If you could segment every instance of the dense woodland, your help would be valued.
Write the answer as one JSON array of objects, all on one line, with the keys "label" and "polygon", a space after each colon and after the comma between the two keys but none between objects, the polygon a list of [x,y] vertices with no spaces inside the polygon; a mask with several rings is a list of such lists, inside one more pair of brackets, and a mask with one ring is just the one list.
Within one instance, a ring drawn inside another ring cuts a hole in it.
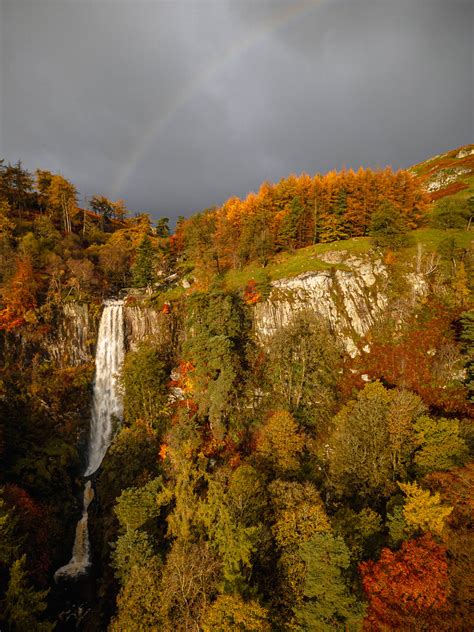
[{"label": "dense woodland", "polygon": [[[78,206],[75,186],[59,174],[0,163],[0,628],[17,632],[54,629],[61,597],[51,578],[68,557],[80,508],[77,500],[88,425],[93,362],[73,365],[66,357],[54,360],[47,350],[67,303],[84,303],[97,318],[103,299],[128,288],[128,302],[151,306],[163,315],[163,335],[127,352],[120,378],[125,415],[95,481],[97,498],[90,525],[94,553],[96,601],[82,629],[119,632],[156,630],[249,631],[284,630],[471,630],[473,626],[473,516],[472,413],[474,374],[474,318],[471,306],[473,255],[454,235],[468,226],[474,199],[441,199],[434,205],[410,172],[360,170],[313,176],[290,176],[242,199],[231,198],[221,206],[179,220],[172,233],[165,218],[153,224],[147,214],[132,215],[121,202],[94,195],[87,210]],[[380,257],[391,272],[391,308],[360,345],[370,344],[371,351],[350,358],[327,325],[311,311],[301,310],[263,345],[253,335],[252,305],[265,299],[268,289],[250,277],[237,289],[226,284],[226,273],[252,265],[267,269],[274,257],[307,247],[356,237],[370,239],[370,256]],[[408,301],[406,275],[416,257],[431,289],[422,300]],[[428,226],[447,233],[424,257],[413,247],[412,230]]]}]

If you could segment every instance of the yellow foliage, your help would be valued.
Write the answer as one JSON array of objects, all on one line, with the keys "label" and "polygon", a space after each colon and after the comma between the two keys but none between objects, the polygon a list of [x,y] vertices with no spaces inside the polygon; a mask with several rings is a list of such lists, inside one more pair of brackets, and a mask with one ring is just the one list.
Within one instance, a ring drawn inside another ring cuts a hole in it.
[{"label": "yellow foliage", "polygon": [[276,411],[269,418],[263,426],[257,436],[257,446],[256,451],[278,471],[285,472],[296,470],[299,464],[298,457],[302,452],[305,442],[304,437],[299,433],[297,423],[289,413],[285,411]]},{"label": "yellow foliage", "polygon": [[268,619],[268,613],[257,601],[245,601],[238,595],[219,595],[217,599],[207,611],[201,624],[202,628],[204,632],[227,632],[230,630],[244,630],[247,632],[269,632],[271,628]]},{"label": "yellow foliage", "polygon": [[429,531],[438,535],[442,533],[445,525],[445,521],[453,510],[453,507],[442,505],[439,493],[430,494],[429,490],[424,490],[415,483],[398,484],[406,496],[405,503],[403,509],[403,515],[407,524],[423,531]]},{"label": "yellow foliage", "polygon": [[7,201],[0,201],[0,237],[11,237],[15,224],[9,217],[10,207]]},{"label": "yellow foliage", "polygon": [[470,295],[468,274],[467,274],[464,263],[460,262],[457,268],[453,285],[457,302],[460,306],[464,306],[468,300]]},{"label": "yellow foliage", "polygon": [[276,480],[269,487],[275,511],[275,522],[272,529],[274,537],[279,547],[284,548],[293,546],[297,547],[306,542],[315,534],[330,530],[330,524],[321,499],[317,490],[311,483],[301,483]]}]

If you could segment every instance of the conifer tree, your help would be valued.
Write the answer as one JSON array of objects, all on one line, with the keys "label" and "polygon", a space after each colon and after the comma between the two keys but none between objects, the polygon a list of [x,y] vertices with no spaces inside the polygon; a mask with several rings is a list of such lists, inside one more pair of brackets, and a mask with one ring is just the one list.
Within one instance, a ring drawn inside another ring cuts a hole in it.
[{"label": "conifer tree", "polygon": [[0,497],[0,566],[9,566],[16,555],[18,551],[18,540],[15,535],[16,520],[12,512],[7,507],[4,499]]},{"label": "conifer tree", "polygon": [[154,252],[152,244],[148,236],[145,235],[137,249],[135,262],[132,269],[133,283],[134,287],[149,287],[152,283],[154,279],[153,262],[154,256]]},{"label": "conifer tree", "polygon": [[294,197],[291,203],[290,208],[285,217],[282,224],[279,237],[282,243],[283,244],[291,249],[297,248],[303,245],[302,236],[301,234],[304,228],[304,217],[305,211],[299,197]]},{"label": "conifer tree", "polygon": [[24,568],[27,556],[23,556],[12,564],[10,571],[10,576],[8,585],[2,605],[0,618],[8,625],[8,629],[12,632],[24,632],[27,630],[34,630],[38,632],[50,632],[54,627],[48,622],[40,620],[47,607],[46,598],[49,591],[36,591],[30,585],[27,578],[27,574]]},{"label": "conifer tree", "polygon": [[407,230],[407,226],[400,211],[392,204],[385,200],[379,207],[377,211],[371,216],[369,232],[371,239],[372,245],[376,247],[397,249],[408,244]]}]

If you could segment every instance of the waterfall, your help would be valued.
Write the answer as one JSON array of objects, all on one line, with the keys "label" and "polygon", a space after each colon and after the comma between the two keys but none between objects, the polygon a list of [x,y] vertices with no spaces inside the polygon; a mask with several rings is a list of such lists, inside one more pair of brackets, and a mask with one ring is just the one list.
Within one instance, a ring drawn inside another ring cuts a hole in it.
[{"label": "waterfall", "polygon": [[108,301],[105,305],[99,327],[96,355],[96,367],[93,391],[93,396],[87,466],[84,476],[90,476],[98,469],[112,440],[114,418],[120,420],[122,416],[122,402],[116,386],[115,377],[121,366],[124,356],[123,301]]},{"label": "waterfall", "polygon": [[62,578],[75,577],[85,573],[90,565],[89,549],[90,547],[88,532],[88,507],[94,496],[94,492],[91,486],[91,480],[86,483],[84,491],[83,511],[81,519],[77,523],[76,531],[71,560],[67,565],[63,566],[56,571],[54,575],[55,582]]},{"label": "waterfall", "polygon": [[[120,370],[124,357],[123,301],[106,301],[99,326],[95,364],[96,364],[91,412],[91,420],[85,477],[89,477],[97,471],[112,440],[114,419],[122,420],[122,401],[116,385],[116,374]],[[71,560],[68,564],[58,569],[54,576],[56,581],[63,578],[73,578],[86,573],[90,565],[88,526],[88,507],[94,496],[90,480],[87,480],[84,490],[82,516],[77,525]]]}]

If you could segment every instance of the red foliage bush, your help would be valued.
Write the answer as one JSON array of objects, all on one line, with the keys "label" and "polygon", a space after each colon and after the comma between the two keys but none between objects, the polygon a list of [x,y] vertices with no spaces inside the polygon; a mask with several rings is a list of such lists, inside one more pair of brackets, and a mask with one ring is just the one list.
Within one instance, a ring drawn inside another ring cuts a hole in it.
[{"label": "red foliage bush", "polygon": [[435,542],[429,533],[417,539],[405,542],[399,551],[395,552],[387,548],[383,549],[378,562],[370,560],[359,565],[364,591],[369,602],[369,607],[364,627],[368,630],[413,630],[418,629],[433,630],[438,628],[432,627],[442,612],[447,610],[447,601],[450,591],[446,550]]}]

